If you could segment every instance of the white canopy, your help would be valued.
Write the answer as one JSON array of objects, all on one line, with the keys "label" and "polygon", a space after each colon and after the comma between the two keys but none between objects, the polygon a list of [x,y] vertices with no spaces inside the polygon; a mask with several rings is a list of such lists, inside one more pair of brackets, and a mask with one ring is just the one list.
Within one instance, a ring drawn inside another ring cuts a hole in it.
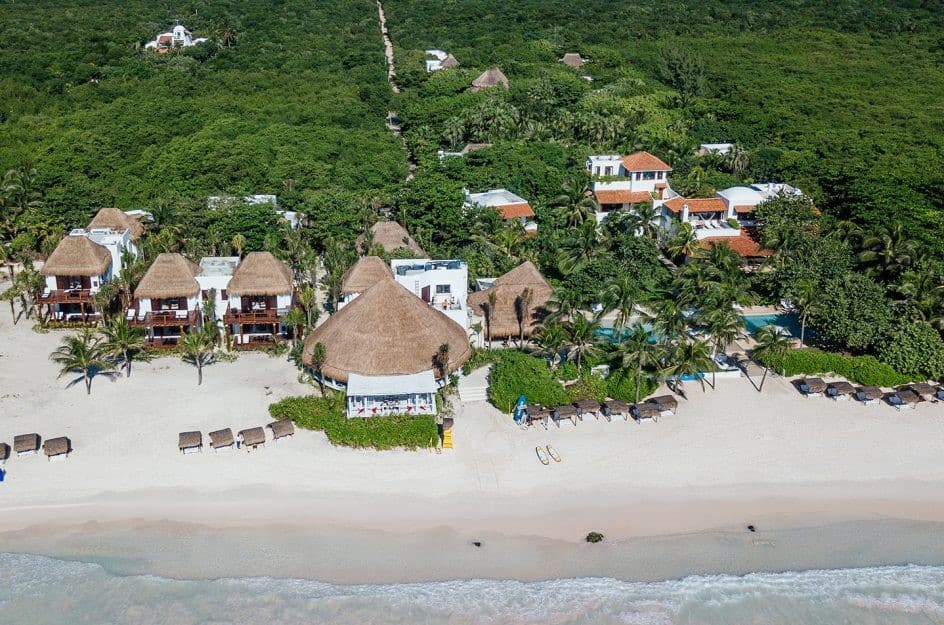
[{"label": "white canopy", "polygon": [[373,376],[366,376],[353,373],[349,374],[347,389],[347,396],[371,396],[394,395],[405,395],[421,393],[435,393],[439,388],[432,369],[418,373],[407,375]]}]

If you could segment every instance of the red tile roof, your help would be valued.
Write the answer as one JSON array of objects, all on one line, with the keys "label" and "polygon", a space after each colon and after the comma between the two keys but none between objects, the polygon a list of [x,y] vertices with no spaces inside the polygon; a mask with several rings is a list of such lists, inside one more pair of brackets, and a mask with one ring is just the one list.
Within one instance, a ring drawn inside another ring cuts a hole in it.
[{"label": "red tile roof", "polygon": [[735,205],[734,209],[736,213],[750,213],[754,211],[756,207],[755,205]]},{"label": "red tile roof", "polygon": [[531,217],[535,216],[535,212],[529,204],[527,202],[523,203],[519,203],[495,206],[501,215],[502,219],[511,219],[525,217]]},{"label": "red tile roof", "polygon": [[763,248],[759,240],[759,234],[756,228],[742,228],[741,233],[735,237],[708,237],[702,240],[703,244],[710,246],[721,243],[726,243],[730,249],[739,255],[745,258],[765,258],[773,255],[772,250]]},{"label": "red tile roof", "polygon": [[645,151],[641,151],[622,157],[622,164],[627,171],[672,171],[671,167],[663,161],[655,156]]},{"label": "red tile roof", "polygon": [[618,190],[599,190],[595,192],[596,199],[601,205],[616,204],[632,204],[652,201],[652,194],[646,191],[640,191]]},{"label": "red tile roof", "polygon": [[689,209],[689,213],[724,213],[728,210],[721,198],[696,198],[688,199],[681,197],[675,197],[665,202],[663,205],[673,213],[678,214],[682,212],[684,206],[687,205]]}]

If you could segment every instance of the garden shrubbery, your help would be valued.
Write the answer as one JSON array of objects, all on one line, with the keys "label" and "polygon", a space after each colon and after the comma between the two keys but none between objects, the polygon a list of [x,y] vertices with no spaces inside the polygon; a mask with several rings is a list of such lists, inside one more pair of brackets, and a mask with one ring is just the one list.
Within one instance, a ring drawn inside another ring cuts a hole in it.
[{"label": "garden shrubbery", "polygon": [[831,352],[826,352],[813,348],[788,350],[782,358],[772,359],[761,363],[775,371],[787,376],[804,374],[809,375],[832,373],[845,378],[852,382],[865,385],[892,387],[922,378],[922,376],[909,376],[897,371],[893,367],[878,361],[874,356],[848,356]]},{"label": "garden shrubbery", "polygon": [[489,384],[489,398],[496,407],[504,412],[511,412],[520,395],[525,395],[529,404],[537,403],[549,405],[568,404],[572,401],[567,391],[555,378],[547,361],[521,352],[509,350],[503,353],[491,370]]},{"label": "garden shrubbery", "polygon": [[313,396],[287,398],[269,406],[270,415],[276,419],[290,419],[300,428],[323,431],[333,444],[347,447],[386,450],[397,448],[417,449],[434,447],[438,441],[438,430],[433,416],[388,416],[363,419],[347,419],[344,413],[344,394],[324,398]]}]

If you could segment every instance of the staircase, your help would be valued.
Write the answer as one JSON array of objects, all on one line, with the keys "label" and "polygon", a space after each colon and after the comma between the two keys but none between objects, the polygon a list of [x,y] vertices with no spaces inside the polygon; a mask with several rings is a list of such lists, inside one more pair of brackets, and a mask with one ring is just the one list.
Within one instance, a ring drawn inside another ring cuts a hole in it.
[{"label": "staircase", "polygon": [[458,386],[459,397],[462,402],[488,401],[488,377],[489,367],[487,366],[474,371],[460,379]]},{"label": "staircase", "polygon": [[447,429],[444,429],[442,443],[442,449],[453,449],[453,442],[452,429],[451,427]]}]

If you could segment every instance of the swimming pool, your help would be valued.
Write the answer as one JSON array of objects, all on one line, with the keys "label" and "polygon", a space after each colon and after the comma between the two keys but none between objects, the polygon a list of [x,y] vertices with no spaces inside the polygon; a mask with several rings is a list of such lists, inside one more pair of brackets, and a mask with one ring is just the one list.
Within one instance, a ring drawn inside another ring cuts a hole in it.
[{"label": "swimming pool", "polygon": [[[620,336],[616,336],[616,332],[614,328],[610,327],[603,327],[598,329],[594,334],[596,337],[605,339],[606,341],[614,343],[619,342],[627,337],[637,326],[630,326],[623,329]],[[658,336],[654,333],[651,324],[646,324],[641,326],[649,335],[648,343],[653,344],[657,343]]]},{"label": "swimming pool", "polygon": [[[744,315],[746,328],[753,335],[761,328],[767,325],[775,325],[785,328],[790,334],[793,337],[799,338],[801,331],[801,324],[799,316],[793,313],[778,313],[774,314],[752,315]],[[806,333],[809,334],[809,328]]]}]

